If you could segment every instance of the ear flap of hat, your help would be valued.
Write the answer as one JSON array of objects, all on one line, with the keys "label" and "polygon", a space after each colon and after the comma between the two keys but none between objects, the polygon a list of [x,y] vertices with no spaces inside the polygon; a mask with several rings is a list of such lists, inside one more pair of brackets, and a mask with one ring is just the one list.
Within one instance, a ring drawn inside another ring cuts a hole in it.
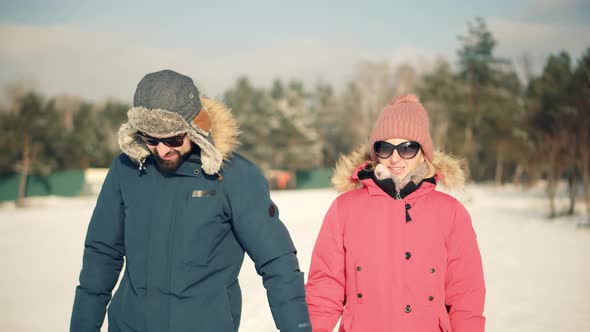
[{"label": "ear flap of hat", "polygon": [[212,127],[212,124],[211,119],[208,112],[205,108],[201,108],[201,109],[196,117],[192,120],[192,124],[202,130],[206,133],[209,134]]}]

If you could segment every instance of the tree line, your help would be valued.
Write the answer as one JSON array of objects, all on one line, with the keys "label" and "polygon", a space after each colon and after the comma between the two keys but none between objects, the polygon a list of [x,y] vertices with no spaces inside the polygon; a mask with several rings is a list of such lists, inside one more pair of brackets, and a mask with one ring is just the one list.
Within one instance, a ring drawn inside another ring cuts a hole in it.
[{"label": "tree line", "polygon": [[[241,128],[240,152],[264,169],[303,170],[333,167],[340,153],[346,153],[367,142],[373,123],[382,107],[395,96],[405,93],[416,93],[422,100],[430,116],[434,145],[465,159],[466,171],[472,180],[531,185],[541,179],[545,180],[552,216],[562,213],[573,214],[577,197],[582,196],[590,217],[590,58],[590,47],[576,60],[564,51],[549,55],[540,72],[533,70],[531,58],[523,57],[518,64],[495,55],[497,42],[483,19],[477,18],[468,24],[464,35],[458,36],[457,64],[439,58],[427,71],[406,64],[393,67],[386,62],[363,62],[356,65],[350,82],[338,92],[328,83],[319,83],[309,88],[300,81],[276,79],[268,88],[255,86],[247,77],[240,78],[223,94],[223,101],[231,108]],[[111,101],[93,104],[76,98],[55,97],[47,98],[33,91],[12,94],[12,102],[0,112],[0,175],[33,173],[43,175],[58,170],[107,167],[118,152],[116,133],[130,106],[126,103]],[[555,202],[560,180],[566,180],[570,202],[567,211],[558,211]]]}]

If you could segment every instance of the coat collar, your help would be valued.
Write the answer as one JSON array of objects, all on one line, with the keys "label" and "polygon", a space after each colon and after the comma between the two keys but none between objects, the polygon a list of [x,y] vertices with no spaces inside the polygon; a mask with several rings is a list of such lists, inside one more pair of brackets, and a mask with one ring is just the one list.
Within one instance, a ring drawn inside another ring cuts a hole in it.
[{"label": "coat collar", "polygon": [[[360,184],[367,189],[369,195],[376,196],[393,197],[393,194],[388,189],[381,186],[377,183],[371,175],[372,171],[365,168],[367,164],[363,164],[355,169],[351,178],[354,181]],[[436,186],[436,179],[434,178],[423,179],[418,185],[411,182],[399,192],[402,199],[407,197],[416,198],[434,190]],[[395,188],[394,184],[392,188]]]}]

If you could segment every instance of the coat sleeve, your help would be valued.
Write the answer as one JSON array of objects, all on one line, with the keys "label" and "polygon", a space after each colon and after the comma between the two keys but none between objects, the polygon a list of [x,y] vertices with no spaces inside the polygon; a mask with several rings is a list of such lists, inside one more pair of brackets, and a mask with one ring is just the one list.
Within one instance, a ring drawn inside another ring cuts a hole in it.
[{"label": "coat sleeve", "polygon": [[325,217],[313,250],[309,275],[306,287],[310,316],[314,332],[331,332],[342,314],[345,300],[345,255],[343,243],[343,229],[341,224],[342,220],[338,217],[338,200],[336,200],[329,209]]},{"label": "coat sleeve", "polygon": [[75,296],[70,326],[70,332],[99,332],[103,323],[107,305],[111,298],[111,293],[117,281],[123,265],[123,258],[125,253],[123,239],[124,212],[120,189],[117,177],[117,168],[118,162],[116,159],[111,166],[100,193],[91,219],[88,228],[84,246],[83,263]]},{"label": "coat sleeve", "polygon": [[241,245],[255,263],[256,271],[262,278],[270,307],[277,329],[283,332],[311,332],[308,310],[305,300],[304,277],[300,270],[296,254],[296,250],[287,229],[279,218],[278,207],[271,201],[267,181],[255,166],[237,156],[238,160],[233,160],[234,166],[224,175],[227,179],[225,191],[230,205],[233,230]]},{"label": "coat sleeve", "polygon": [[485,319],[483,315],[485,296],[485,287],[481,257],[470,216],[464,207],[458,202],[453,223],[446,245],[447,249],[447,269],[445,281],[446,303],[449,313],[451,325],[454,332],[483,332],[485,327]]}]

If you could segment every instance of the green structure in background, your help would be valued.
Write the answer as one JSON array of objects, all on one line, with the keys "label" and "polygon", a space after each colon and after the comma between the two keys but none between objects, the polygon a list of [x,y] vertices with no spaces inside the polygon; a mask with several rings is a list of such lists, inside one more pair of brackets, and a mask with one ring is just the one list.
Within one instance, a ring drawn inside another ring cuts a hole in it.
[{"label": "green structure in background", "polygon": [[[70,171],[57,172],[45,177],[34,175],[30,175],[27,180],[27,184],[26,197],[55,195],[58,196],[77,196],[81,194],[84,184],[84,170],[74,170]],[[14,176],[0,177],[0,201],[13,201],[17,198],[20,175],[12,175]]]},{"label": "green structure in background", "polygon": [[[88,194],[97,194],[99,190],[107,170],[108,169],[95,169],[93,173],[82,170],[78,170],[57,172],[45,177],[36,175],[31,175],[28,177],[26,197],[39,196],[47,196],[51,195],[71,197]],[[295,173],[296,181],[296,189],[311,189],[328,188],[332,186],[330,180],[333,174],[333,169],[318,169],[307,171],[298,171]],[[0,201],[13,201],[17,198],[20,175],[14,175],[12,176],[0,177]]]},{"label": "green structure in background", "polygon": [[311,189],[328,188],[332,186],[330,180],[333,175],[333,170],[328,168],[324,169],[320,169],[307,171],[296,171],[296,189]]}]

